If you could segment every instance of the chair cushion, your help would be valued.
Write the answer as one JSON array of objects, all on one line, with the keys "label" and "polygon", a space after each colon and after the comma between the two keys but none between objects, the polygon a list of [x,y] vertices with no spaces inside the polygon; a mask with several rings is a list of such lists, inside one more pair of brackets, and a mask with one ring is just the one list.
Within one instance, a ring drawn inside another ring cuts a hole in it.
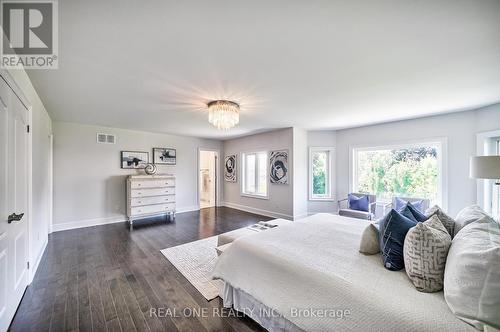
[{"label": "chair cushion", "polygon": [[[398,197],[396,197],[395,202],[395,207],[392,207],[398,211],[404,208],[404,206],[409,202]],[[412,202],[413,207],[414,207],[418,210],[423,213],[423,201],[421,200],[416,201]]]},{"label": "chair cushion", "polygon": [[439,219],[437,215],[433,214],[429,219],[422,223],[417,223],[417,225],[409,230],[405,238],[404,245],[404,261],[406,273],[417,289],[422,292],[435,292],[440,291],[443,287],[443,280],[447,255],[452,240],[448,232]]},{"label": "chair cushion", "polygon": [[371,220],[372,216],[372,214],[368,212],[362,211],[353,210],[349,209],[340,209],[339,211],[339,215],[342,216],[360,219]]},{"label": "chair cushion", "polygon": [[359,252],[368,255],[372,255],[376,254],[380,252],[379,238],[379,234],[378,225],[377,225],[371,223],[367,225],[367,226],[363,232],[361,237],[360,246]]},{"label": "chair cushion", "polygon": [[448,255],[444,277],[444,297],[451,311],[461,319],[473,325],[481,331],[485,324],[500,329],[500,225],[493,221],[483,218],[464,227],[454,236]]},{"label": "chair cushion", "polygon": [[380,250],[382,253],[382,257],[385,267],[390,270],[400,270],[404,268],[404,261],[403,248],[405,236],[410,228],[415,226],[418,223],[400,214],[393,208],[385,217],[380,220],[379,225],[379,234]]},{"label": "chair cushion", "polygon": [[369,199],[368,195],[364,195],[359,197],[355,195],[349,193],[348,198],[349,208],[353,210],[369,212]]},{"label": "chair cushion", "polygon": [[436,205],[426,211],[426,214],[429,218],[433,215],[437,215],[437,216],[452,238],[454,237],[455,231],[455,220],[446,214],[439,206]]}]

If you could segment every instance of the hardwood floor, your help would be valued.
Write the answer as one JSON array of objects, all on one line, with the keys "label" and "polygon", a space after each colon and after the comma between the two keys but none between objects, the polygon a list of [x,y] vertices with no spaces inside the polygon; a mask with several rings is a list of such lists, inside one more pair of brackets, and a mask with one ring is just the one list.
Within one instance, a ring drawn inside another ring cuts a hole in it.
[{"label": "hardwood floor", "polygon": [[[125,223],[98,226],[54,233],[49,236],[49,242],[34,280],[27,290],[11,325],[11,331],[203,331],[263,331],[260,326],[248,318],[234,317],[229,311],[224,311],[227,317],[213,316],[214,308],[222,308],[222,300],[218,298],[208,302],[159,251],[162,249],[208,237],[246,226],[269,218],[227,208],[210,208],[195,212],[178,214],[175,223],[152,220],[137,223],[133,232],[129,232]],[[186,307],[200,312],[202,307],[209,312],[208,317],[189,317],[179,314]],[[150,316],[150,308],[176,309],[178,315],[165,314],[160,318]]]}]

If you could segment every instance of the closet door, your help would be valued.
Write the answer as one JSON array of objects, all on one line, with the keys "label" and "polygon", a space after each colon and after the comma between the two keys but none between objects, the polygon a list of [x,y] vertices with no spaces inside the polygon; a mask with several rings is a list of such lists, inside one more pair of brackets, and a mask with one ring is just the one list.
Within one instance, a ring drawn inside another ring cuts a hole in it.
[{"label": "closet door", "polygon": [[27,216],[28,204],[28,135],[27,131],[28,119],[28,111],[6,83],[0,77],[0,331],[4,331],[8,328],[28,284],[28,220]]}]

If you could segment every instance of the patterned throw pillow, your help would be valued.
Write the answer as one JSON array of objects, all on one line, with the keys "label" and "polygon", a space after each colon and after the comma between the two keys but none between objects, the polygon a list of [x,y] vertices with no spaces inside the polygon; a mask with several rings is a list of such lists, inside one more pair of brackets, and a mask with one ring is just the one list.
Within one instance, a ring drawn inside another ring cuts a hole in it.
[{"label": "patterned throw pillow", "polygon": [[455,220],[446,214],[438,205],[434,205],[434,206],[426,211],[426,214],[429,218],[433,215],[437,215],[437,216],[452,238],[454,237],[455,231]]},{"label": "patterned throw pillow", "polygon": [[435,213],[425,222],[419,223],[408,231],[404,243],[404,260],[406,272],[416,288],[422,292],[435,292],[440,291],[443,287],[444,274],[447,256],[451,243],[451,236],[443,225]]}]

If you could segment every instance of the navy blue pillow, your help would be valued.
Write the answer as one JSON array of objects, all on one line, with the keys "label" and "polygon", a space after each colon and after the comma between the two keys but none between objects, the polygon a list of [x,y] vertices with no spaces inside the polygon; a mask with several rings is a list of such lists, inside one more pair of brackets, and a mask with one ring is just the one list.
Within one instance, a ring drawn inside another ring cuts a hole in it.
[{"label": "navy blue pillow", "polygon": [[355,210],[367,212],[369,211],[369,198],[366,194],[360,197],[358,197],[352,194],[349,194],[348,196],[349,208],[353,210]]},{"label": "navy blue pillow", "polygon": [[[396,206],[393,208],[396,209],[398,211],[402,210],[408,202],[398,197],[396,197],[396,203],[395,201]],[[424,201],[420,200],[412,203],[415,208],[421,212],[425,212],[423,210],[423,202]]]},{"label": "navy blue pillow", "polygon": [[416,223],[418,222],[417,218],[414,215],[410,207],[408,205],[410,204],[406,204],[402,209],[396,211],[398,212],[402,215],[411,220],[415,222]]},{"label": "navy blue pillow", "polygon": [[384,265],[387,269],[396,271],[404,268],[403,246],[405,237],[409,229],[415,226],[418,223],[404,216],[400,213],[393,209],[379,222],[379,239]]},{"label": "navy blue pillow", "polygon": [[429,218],[424,214],[412,203],[408,202],[407,206],[406,204],[406,209],[410,210],[414,218],[417,222],[423,222],[427,220]]}]

